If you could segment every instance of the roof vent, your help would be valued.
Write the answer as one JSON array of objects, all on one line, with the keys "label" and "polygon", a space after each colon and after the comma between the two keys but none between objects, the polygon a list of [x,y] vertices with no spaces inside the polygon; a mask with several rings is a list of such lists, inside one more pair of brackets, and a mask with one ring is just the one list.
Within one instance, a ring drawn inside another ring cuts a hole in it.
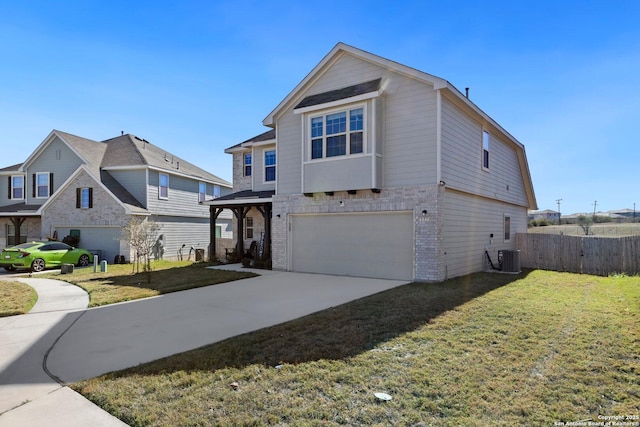
[{"label": "roof vent", "polygon": [[165,152],[164,157],[165,162],[169,162],[169,158],[168,160],[167,155]]}]

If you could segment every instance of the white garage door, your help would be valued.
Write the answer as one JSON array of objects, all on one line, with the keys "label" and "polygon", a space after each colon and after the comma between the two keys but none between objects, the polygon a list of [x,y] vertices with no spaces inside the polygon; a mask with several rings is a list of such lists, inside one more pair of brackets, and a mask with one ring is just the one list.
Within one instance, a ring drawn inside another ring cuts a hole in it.
[{"label": "white garage door", "polygon": [[293,271],[406,280],[413,280],[414,250],[413,212],[390,212],[386,213],[322,214],[306,215],[291,215],[290,253],[291,257],[291,267]]},{"label": "white garage door", "polygon": [[121,230],[119,227],[57,227],[56,229],[59,241],[63,241],[64,236],[69,235],[71,229],[80,230],[80,238],[79,247],[92,251],[100,251],[101,255],[101,259],[107,260],[110,265],[113,262],[116,255],[120,255],[120,243],[119,239]]}]

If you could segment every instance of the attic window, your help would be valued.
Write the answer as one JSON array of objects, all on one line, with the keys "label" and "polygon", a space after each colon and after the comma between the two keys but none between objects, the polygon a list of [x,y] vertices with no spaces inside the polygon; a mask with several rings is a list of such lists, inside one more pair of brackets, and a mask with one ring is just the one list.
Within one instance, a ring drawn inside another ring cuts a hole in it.
[{"label": "attic window", "polygon": [[159,174],[159,198],[162,199],[168,199],[169,178],[167,174]]}]

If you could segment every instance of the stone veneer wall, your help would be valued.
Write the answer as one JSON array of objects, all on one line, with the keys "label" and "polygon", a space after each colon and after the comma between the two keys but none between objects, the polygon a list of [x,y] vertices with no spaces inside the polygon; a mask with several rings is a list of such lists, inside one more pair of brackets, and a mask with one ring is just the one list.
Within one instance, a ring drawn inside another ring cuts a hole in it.
[{"label": "stone veneer wall", "polygon": [[[115,225],[124,226],[128,224],[129,218],[124,208],[89,175],[83,170],[76,179],[63,193],[56,195],[56,199],[43,211],[41,222],[41,232],[43,236],[51,236],[54,226],[86,226]],[[93,207],[88,209],[76,208],[76,188],[93,188]]]},{"label": "stone veneer wall", "polygon": [[[233,192],[235,192],[252,189],[252,181],[251,176],[244,176],[244,153],[233,153]],[[253,172],[253,158],[252,160],[252,174]]]},{"label": "stone veneer wall", "polygon": [[[382,189],[381,193],[374,193],[368,190],[360,190],[352,196],[346,192],[335,192],[333,196],[318,193],[309,198],[303,195],[277,195],[273,196],[272,250],[273,269],[286,270],[288,266],[287,248],[289,223],[287,215],[294,214],[404,211],[414,210],[415,232],[415,249],[414,272],[416,281],[437,282],[445,279],[445,261],[442,246],[442,236],[444,188],[438,185],[429,185],[425,186]],[[339,205],[341,201],[345,202],[343,206]],[[427,213],[423,214],[424,209]]]}]

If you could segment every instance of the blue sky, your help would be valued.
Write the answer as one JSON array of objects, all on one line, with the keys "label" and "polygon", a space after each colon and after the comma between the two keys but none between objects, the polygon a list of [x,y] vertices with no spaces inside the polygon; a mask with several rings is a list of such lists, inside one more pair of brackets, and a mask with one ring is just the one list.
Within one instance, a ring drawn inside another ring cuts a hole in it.
[{"label": "blue sky", "polygon": [[105,140],[123,132],[135,134],[230,181],[231,157],[223,149],[263,132],[262,120],[339,41],[446,79],[461,90],[469,86],[472,100],[526,146],[539,209],[557,209],[556,199],[561,199],[562,214],[593,211],[594,200],[600,210],[640,207],[638,134],[633,130],[640,120],[640,1],[363,1],[145,1],[1,1],[0,5],[0,168],[22,162],[54,128],[95,140]]}]

